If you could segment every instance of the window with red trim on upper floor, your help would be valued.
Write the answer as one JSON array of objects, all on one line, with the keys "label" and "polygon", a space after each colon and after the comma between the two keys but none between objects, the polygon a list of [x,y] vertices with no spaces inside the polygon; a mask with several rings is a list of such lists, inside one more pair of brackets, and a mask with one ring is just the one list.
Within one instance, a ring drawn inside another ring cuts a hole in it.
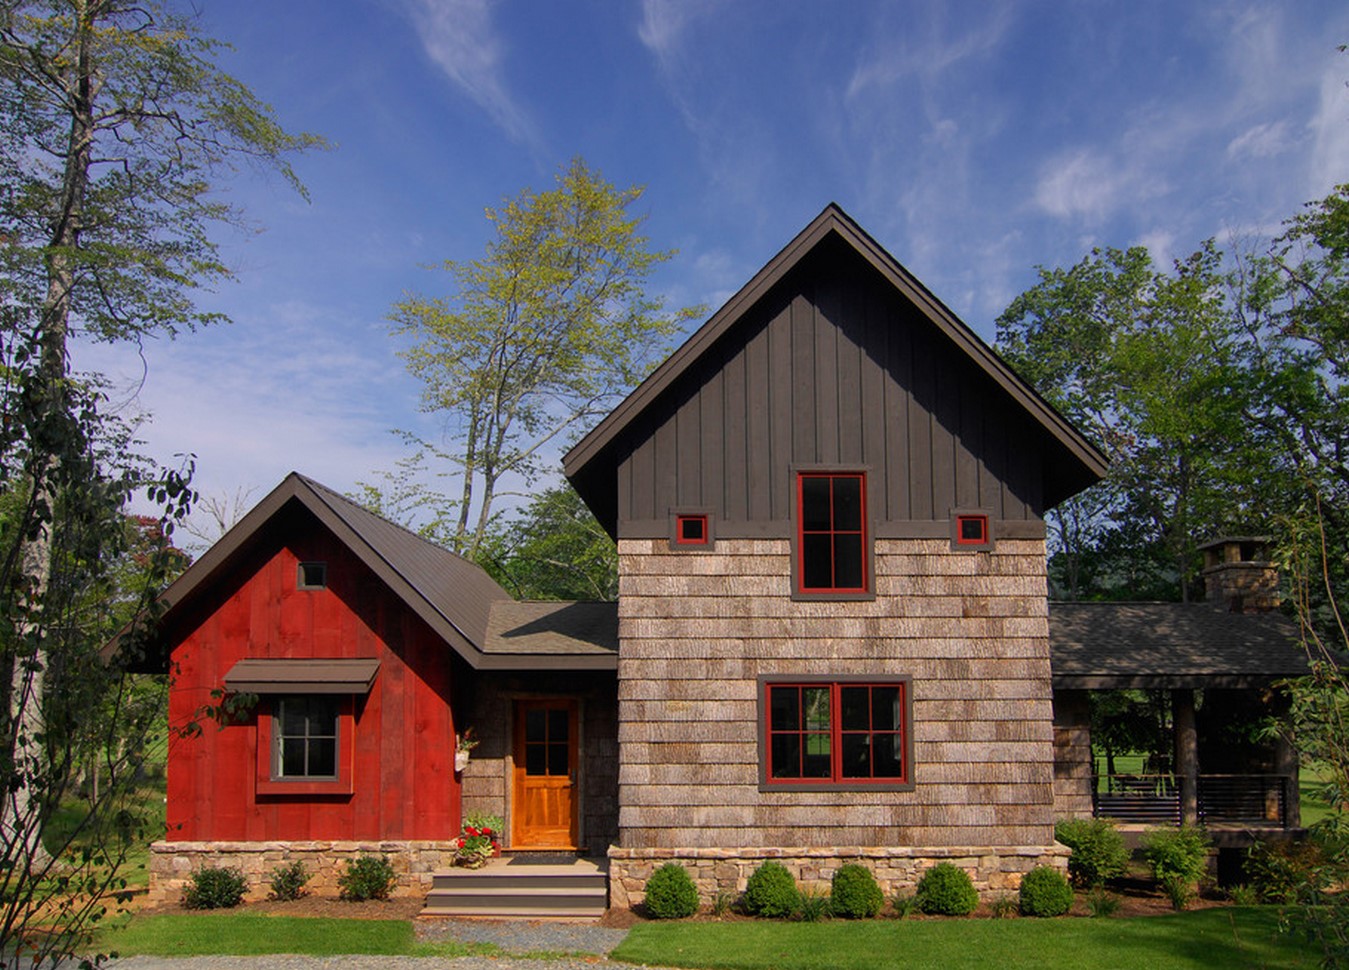
[{"label": "window with red trim on upper floor", "polygon": [[870,553],[867,527],[865,474],[859,472],[810,471],[797,473],[796,592],[807,594],[857,594],[870,592]]},{"label": "window with red trim on upper floor", "polygon": [[910,788],[911,776],[909,736],[909,681],[907,677],[892,680],[818,679],[761,683],[762,782],[765,788],[830,786],[843,787],[881,785]]}]

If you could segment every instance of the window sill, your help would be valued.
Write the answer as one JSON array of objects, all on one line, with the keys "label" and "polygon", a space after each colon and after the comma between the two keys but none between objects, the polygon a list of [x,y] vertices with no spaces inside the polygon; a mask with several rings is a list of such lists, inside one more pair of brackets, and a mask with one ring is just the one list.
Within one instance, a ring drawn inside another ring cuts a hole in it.
[{"label": "window sill", "polygon": [[315,795],[350,796],[354,790],[350,779],[343,779],[307,781],[297,781],[257,780],[256,791],[257,795]]},{"label": "window sill", "polygon": [[817,783],[797,781],[761,781],[757,789],[762,793],[781,792],[862,792],[871,791],[894,792],[910,792],[915,790],[915,784],[911,781],[906,782],[889,780],[867,781],[862,778],[845,782],[823,782]]}]

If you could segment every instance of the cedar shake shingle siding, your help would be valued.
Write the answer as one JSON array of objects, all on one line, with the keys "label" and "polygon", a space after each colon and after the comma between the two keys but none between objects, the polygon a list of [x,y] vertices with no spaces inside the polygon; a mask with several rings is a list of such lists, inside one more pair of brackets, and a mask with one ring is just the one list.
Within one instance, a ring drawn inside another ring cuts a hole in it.
[{"label": "cedar shake shingle siding", "polygon": [[[1046,845],[1052,842],[1053,759],[1043,543],[1035,540],[1004,540],[993,553],[955,558],[942,540],[879,540],[876,548],[877,596],[872,602],[791,602],[784,540],[718,540],[715,554],[699,556],[700,570],[689,576],[688,558],[656,540],[624,540],[620,542],[619,783],[621,846],[637,848],[713,845],[752,847]],[[805,674],[912,676],[913,791],[760,791],[756,676]]]}]

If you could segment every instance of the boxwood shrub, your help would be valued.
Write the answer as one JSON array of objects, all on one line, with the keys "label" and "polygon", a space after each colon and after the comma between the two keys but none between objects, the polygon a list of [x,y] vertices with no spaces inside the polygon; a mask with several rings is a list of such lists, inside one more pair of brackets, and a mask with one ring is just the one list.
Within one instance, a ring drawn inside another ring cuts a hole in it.
[{"label": "boxwood shrub", "polygon": [[1073,900],[1073,892],[1066,877],[1055,868],[1048,866],[1041,866],[1033,869],[1022,878],[1018,898],[1020,911],[1023,915],[1041,917],[1061,916],[1070,910]]},{"label": "boxwood shrub", "polygon": [[789,871],[782,864],[768,859],[748,879],[744,899],[745,910],[750,914],[770,918],[788,918],[798,909],[800,896],[794,880]]},{"label": "boxwood shrub", "polygon": [[1112,822],[1104,819],[1071,818],[1059,820],[1055,826],[1055,839],[1072,850],[1068,865],[1069,876],[1079,885],[1088,888],[1101,887],[1107,880],[1121,876],[1125,873],[1129,855],[1122,838]]},{"label": "boxwood shrub", "polygon": [[699,897],[695,884],[684,867],[677,862],[668,862],[656,870],[647,881],[645,892],[645,906],[649,915],[658,919],[676,919],[688,917],[696,913],[699,905]]},{"label": "boxwood shrub", "polygon": [[240,904],[247,889],[247,880],[238,868],[205,866],[193,872],[184,893],[183,906],[189,909],[209,909],[232,908]]},{"label": "boxwood shrub", "polygon": [[831,883],[830,910],[832,915],[845,918],[869,918],[875,916],[884,904],[884,896],[871,871],[861,864],[852,863],[842,866],[834,875]]},{"label": "boxwood shrub", "polygon": [[968,874],[963,870],[948,862],[942,862],[931,868],[920,880],[916,888],[915,901],[920,912],[932,915],[967,915],[978,906],[978,895]]}]

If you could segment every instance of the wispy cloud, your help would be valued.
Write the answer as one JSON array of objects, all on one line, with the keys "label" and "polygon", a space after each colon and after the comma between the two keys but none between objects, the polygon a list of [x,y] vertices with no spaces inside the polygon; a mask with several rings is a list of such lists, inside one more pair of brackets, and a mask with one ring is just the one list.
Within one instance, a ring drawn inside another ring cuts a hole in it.
[{"label": "wispy cloud", "polygon": [[934,80],[949,69],[971,58],[991,52],[999,46],[1012,21],[1010,7],[997,3],[974,20],[974,29],[965,29],[966,22],[962,22],[962,29],[952,36],[945,36],[939,25],[931,23],[914,31],[904,31],[899,38],[871,48],[864,52],[853,72],[847,88],[847,97],[851,99],[872,88],[888,88],[906,77],[915,76],[926,81]]},{"label": "wispy cloud", "polygon": [[514,141],[536,150],[540,140],[533,123],[511,96],[502,77],[502,44],[492,22],[492,0],[405,0],[405,9],[417,30],[424,49],[429,58]]},{"label": "wispy cloud", "polygon": [[1320,86],[1320,98],[1318,108],[1310,126],[1313,134],[1313,146],[1310,157],[1310,184],[1307,191],[1312,198],[1322,196],[1335,186],[1349,181],[1349,89],[1346,85],[1346,58],[1340,55],[1323,73]]},{"label": "wispy cloud", "polygon": [[1226,151],[1228,158],[1238,160],[1245,158],[1271,158],[1290,149],[1293,141],[1286,121],[1260,123],[1248,129],[1229,142]]},{"label": "wispy cloud", "polygon": [[1099,223],[1127,206],[1134,205],[1143,198],[1164,194],[1164,186],[1155,179],[1145,177],[1139,169],[1123,165],[1109,155],[1091,148],[1080,148],[1052,158],[1043,166],[1034,191],[1034,202],[1049,215],[1064,219],[1075,218],[1091,223]]}]

